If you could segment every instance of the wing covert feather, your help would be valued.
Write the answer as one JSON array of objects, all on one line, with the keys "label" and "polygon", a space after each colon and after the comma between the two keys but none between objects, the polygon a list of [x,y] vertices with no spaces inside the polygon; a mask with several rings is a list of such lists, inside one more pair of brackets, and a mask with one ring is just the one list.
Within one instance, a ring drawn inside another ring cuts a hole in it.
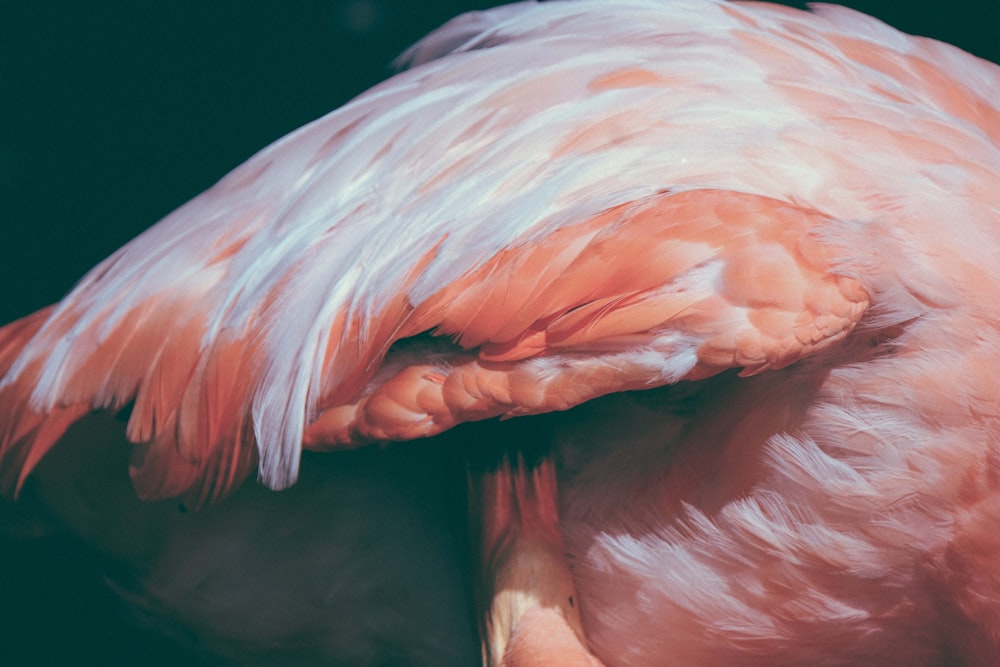
[{"label": "wing covert feather", "polygon": [[387,359],[384,367],[350,403],[323,406],[305,436],[309,447],[377,440],[403,440],[435,434],[464,421],[563,410],[604,394],[705,377],[733,367],[748,373],[784,367],[845,337],[862,318],[870,299],[860,282],[832,270],[843,250],[816,242],[816,231],[830,221],[819,213],[760,196],[714,190],[663,194],[610,209],[590,221],[564,228],[535,245],[506,249],[414,308],[411,329],[454,338],[460,344],[450,352],[443,346],[430,364],[426,348],[408,348]]}]

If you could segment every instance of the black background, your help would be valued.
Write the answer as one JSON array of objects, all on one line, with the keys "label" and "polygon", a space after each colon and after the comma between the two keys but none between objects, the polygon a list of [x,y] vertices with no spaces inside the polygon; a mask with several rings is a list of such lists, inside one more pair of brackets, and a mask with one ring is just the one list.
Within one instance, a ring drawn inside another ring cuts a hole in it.
[{"label": "black background", "polygon": [[[59,299],[86,270],[165,214],[203,190],[267,143],[336,107],[391,73],[389,62],[418,37],[459,12],[497,4],[486,0],[308,0],[261,2],[230,0],[175,0],[171,2],[49,0],[0,2],[0,324]],[[38,547],[0,542],[0,662],[7,664],[50,664],[61,654],[79,664],[192,664],[193,657],[145,635],[130,633],[94,571],[94,557],[59,541]],[[933,3],[858,0],[844,4],[875,15],[908,32],[940,38],[993,61],[1000,61],[994,0]]]}]

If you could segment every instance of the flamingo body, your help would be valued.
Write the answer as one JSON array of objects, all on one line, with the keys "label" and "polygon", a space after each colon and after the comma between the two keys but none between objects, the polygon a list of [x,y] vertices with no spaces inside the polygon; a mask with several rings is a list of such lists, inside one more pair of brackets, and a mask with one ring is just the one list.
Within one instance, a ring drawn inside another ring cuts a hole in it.
[{"label": "flamingo body", "polygon": [[[0,331],[0,483],[14,494],[70,425],[92,411],[129,409],[130,476],[143,499],[182,497],[193,507],[226,497],[254,470],[274,490],[294,484],[303,451],[436,436],[465,422],[518,417],[544,430],[558,462],[562,530],[589,647],[606,664],[769,665],[935,665],[955,654],[971,665],[992,665],[1000,640],[1000,574],[997,570],[997,368],[1000,356],[995,269],[1000,263],[1000,69],[950,46],[907,36],[855,11],[820,4],[809,13],[765,4],[695,0],[581,0],[515,4],[457,18],[418,44],[402,58],[409,69],[266,149],[95,268],[62,302]],[[518,655],[531,651],[536,625],[515,634]]]}]

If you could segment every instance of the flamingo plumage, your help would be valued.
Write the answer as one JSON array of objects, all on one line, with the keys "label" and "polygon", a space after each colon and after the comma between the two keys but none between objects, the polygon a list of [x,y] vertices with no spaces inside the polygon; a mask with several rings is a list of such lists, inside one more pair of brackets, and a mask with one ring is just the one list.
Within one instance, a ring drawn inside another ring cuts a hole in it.
[{"label": "flamingo plumage", "polygon": [[[565,651],[585,647],[607,664],[937,664],[955,654],[972,666],[993,664],[997,640],[995,444],[996,288],[1000,76],[996,67],[938,42],[911,38],[850,10],[821,5],[811,13],[752,3],[633,0],[613,4],[581,1],[513,5],[455,20],[408,52],[409,70],[267,149],[99,266],[62,302],[1,331],[0,478],[10,494],[31,486],[31,474],[71,424],[97,410],[127,413],[132,482],[144,499],[181,497],[191,507],[224,500],[256,468],[266,486],[285,489],[297,480],[302,451],[436,436],[450,455],[531,428],[546,434],[535,510],[556,499],[548,474],[558,475],[558,530],[549,542],[571,554],[540,586],[568,575],[576,610],[530,607],[510,623],[511,663],[550,651],[548,624],[578,613]],[[472,483],[477,503],[507,481]],[[50,482],[54,506],[74,493]],[[486,556],[510,526],[501,521]],[[546,509],[540,535],[557,523]]]}]

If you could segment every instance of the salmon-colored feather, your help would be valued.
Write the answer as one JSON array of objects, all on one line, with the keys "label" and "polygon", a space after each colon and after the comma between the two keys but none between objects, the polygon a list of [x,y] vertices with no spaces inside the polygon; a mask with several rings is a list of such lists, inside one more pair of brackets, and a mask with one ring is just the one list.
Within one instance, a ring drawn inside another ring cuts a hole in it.
[{"label": "salmon-colored feather", "polygon": [[[432,435],[459,422],[506,414],[527,414],[567,408],[610,391],[661,385],[688,377],[704,377],[733,366],[753,370],[783,366],[846,335],[865,312],[868,297],[854,281],[817,270],[817,248],[807,239],[824,220],[813,212],[797,211],[783,202],[726,192],[692,191],[622,207],[579,226],[564,228],[538,250],[533,246],[509,250],[487,261],[484,266],[416,307],[413,316],[440,335],[455,334],[463,346],[482,347],[479,356],[491,366],[472,362],[434,372],[422,366],[402,368],[400,374],[368,386],[360,403],[369,414],[357,425],[359,439],[407,439],[420,435]],[[688,348],[695,352],[696,364],[682,373],[663,374],[663,366],[636,364],[628,359],[635,349],[656,350],[656,339],[675,339],[659,354],[676,355]],[[535,394],[527,401],[511,395],[506,374],[531,376]],[[685,273],[712,261],[720,264],[718,285]],[[547,355],[579,352],[589,352],[589,358],[574,358],[572,364],[544,365]],[[344,418],[331,415],[309,430],[309,444],[318,445],[319,434]],[[602,383],[596,379],[608,363],[631,368]],[[428,413],[419,403],[438,386],[444,392]],[[446,387],[466,387],[476,401],[471,404]],[[481,380],[450,381],[451,374],[481,373]],[[567,391],[561,376],[581,380],[580,389]],[[610,269],[603,270],[617,255],[635,260]],[[677,247],[704,246],[701,252],[680,253]],[[353,439],[339,427],[335,443]],[[537,365],[523,368],[518,362],[537,357]],[[513,318],[495,319],[496,314],[514,310]],[[385,409],[405,410],[392,419]],[[445,355],[436,363],[452,366]],[[585,238],[581,244],[572,239],[577,233]]]}]

